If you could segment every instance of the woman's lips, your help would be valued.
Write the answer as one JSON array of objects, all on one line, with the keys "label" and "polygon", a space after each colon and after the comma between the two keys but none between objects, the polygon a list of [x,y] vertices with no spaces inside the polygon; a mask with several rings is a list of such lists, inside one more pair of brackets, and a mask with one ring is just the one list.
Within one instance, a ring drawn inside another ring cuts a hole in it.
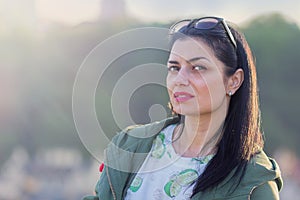
[{"label": "woman's lips", "polygon": [[189,100],[194,97],[192,94],[185,92],[175,92],[174,95],[175,100],[178,102],[184,102]]}]

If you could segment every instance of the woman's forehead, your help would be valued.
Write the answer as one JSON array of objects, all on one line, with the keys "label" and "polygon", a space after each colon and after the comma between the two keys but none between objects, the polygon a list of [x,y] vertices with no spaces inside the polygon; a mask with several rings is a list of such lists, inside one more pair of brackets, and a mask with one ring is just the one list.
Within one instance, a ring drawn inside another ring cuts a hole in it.
[{"label": "woman's forehead", "polygon": [[175,58],[182,58],[186,60],[189,60],[190,58],[197,57],[202,56],[200,57],[205,57],[209,59],[211,59],[215,56],[212,55],[214,55],[210,47],[204,42],[198,39],[188,38],[184,38],[186,39],[179,39],[175,41],[173,45],[170,53],[170,57]]}]

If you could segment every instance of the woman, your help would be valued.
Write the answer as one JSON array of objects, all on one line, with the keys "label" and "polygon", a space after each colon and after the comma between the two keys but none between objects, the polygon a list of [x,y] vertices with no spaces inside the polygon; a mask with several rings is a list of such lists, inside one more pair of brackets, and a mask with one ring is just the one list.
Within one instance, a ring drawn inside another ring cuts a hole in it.
[{"label": "woman", "polygon": [[279,199],[278,193],[282,185],[279,168],[274,160],[267,157],[263,150],[263,137],[260,126],[260,116],[255,64],[249,47],[243,35],[232,27],[228,26],[222,18],[212,17],[205,17],[192,20],[184,20],[176,23],[170,28],[171,46],[171,51],[168,62],[167,86],[171,105],[176,116],[162,121],[142,126],[130,127],[116,136],[106,151],[106,158],[104,170],[96,187],[96,196],[85,197],[85,199],[192,199],[232,199],[236,200],[251,199],[269,200]]}]

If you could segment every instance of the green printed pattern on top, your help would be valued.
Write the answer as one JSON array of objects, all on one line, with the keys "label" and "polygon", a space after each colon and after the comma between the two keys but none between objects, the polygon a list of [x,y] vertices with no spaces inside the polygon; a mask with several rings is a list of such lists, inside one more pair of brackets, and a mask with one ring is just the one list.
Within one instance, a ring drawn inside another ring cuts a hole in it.
[{"label": "green printed pattern on top", "polygon": [[173,177],[171,177],[171,180],[167,182],[168,183],[164,186],[164,190],[166,194],[170,197],[174,197],[178,195],[183,188],[184,187],[189,185],[194,182],[197,178],[198,177],[198,173],[196,170],[192,169],[188,169],[181,171],[181,172]]},{"label": "green printed pattern on top", "polygon": [[160,133],[153,142],[151,156],[155,158],[160,159],[164,154],[166,150],[165,139],[165,135],[164,133]]},{"label": "green printed pattern on top", "polygon": [[133,192],[139,191],[137,190],[141,187],[143,180],[141,177],[137,176],[136,176],[132,183],[133,184],[131,184],[129,189]]}]

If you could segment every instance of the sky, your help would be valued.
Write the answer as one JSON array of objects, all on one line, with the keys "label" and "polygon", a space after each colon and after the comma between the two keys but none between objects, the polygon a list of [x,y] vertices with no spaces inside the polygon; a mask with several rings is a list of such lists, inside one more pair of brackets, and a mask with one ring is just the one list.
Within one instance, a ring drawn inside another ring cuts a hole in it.
[{"label": "sky", "polygon": [[[166,20],[179,19],[191,16],[214,15],[221,16],[234,22],[239,23],[246,21],[259,14],[263,14],[277,11],[296,21],[300,24],[300,0],[253,0],[249,1],[233,0],[151,0],[125,0],[127,8],[131,15],[136,17],[144,21],[157,21],[161,22]],[[101,0],[36,0],[38,15],[41,18],[62,21],[71,24],[78,23],[79,21],[92,20],[98,17],[101,7]],[[113,2],[117,0],[109,0]],[[60,4],[62,6],[56,6]]]},{"label": "sky", "polygon": [[[182,18],[190,16],[209,15],[213,15],[222,16],[227,19],[234,22],[238,23],[246,21],[259,14],[263,14],[272,12],[277,11],[284,14],[293,19],[296,20],[300,18],[300,1],[296,0],[252,0],[248,1],[234,0],[188,0],[184,1],[180,0],[153,0],[149,1],[145,0],[127,0],[130,11],[136,15],[148,20],[153,20],[177,18]],[[299,21],[296,23],[300,24]]]},{"label": "sky", "polygon": [[[128,12],[130,16],[137,18],[142,21],[148,22],[152,21],[161,22],[166,22],[171,20],[208,15],[220,16],[232,22],[239,24],[247,21],[258,15],[274,12],[278,12],[283,14],[300,25],[300,0],[252,0],[248,1],[234,0],[161,0],[124,0]],[[3,24],[3,22],[8,26],[12,26],[15,24],[22,24],[37,22],[41,23],[48,22],[56,22],[71,25],[77,25],[83,22],[94,21],[98,19],[101,13],[101,0],[0,0],[0,23]],[[122,0],[108,0],[115,3]]]}]

